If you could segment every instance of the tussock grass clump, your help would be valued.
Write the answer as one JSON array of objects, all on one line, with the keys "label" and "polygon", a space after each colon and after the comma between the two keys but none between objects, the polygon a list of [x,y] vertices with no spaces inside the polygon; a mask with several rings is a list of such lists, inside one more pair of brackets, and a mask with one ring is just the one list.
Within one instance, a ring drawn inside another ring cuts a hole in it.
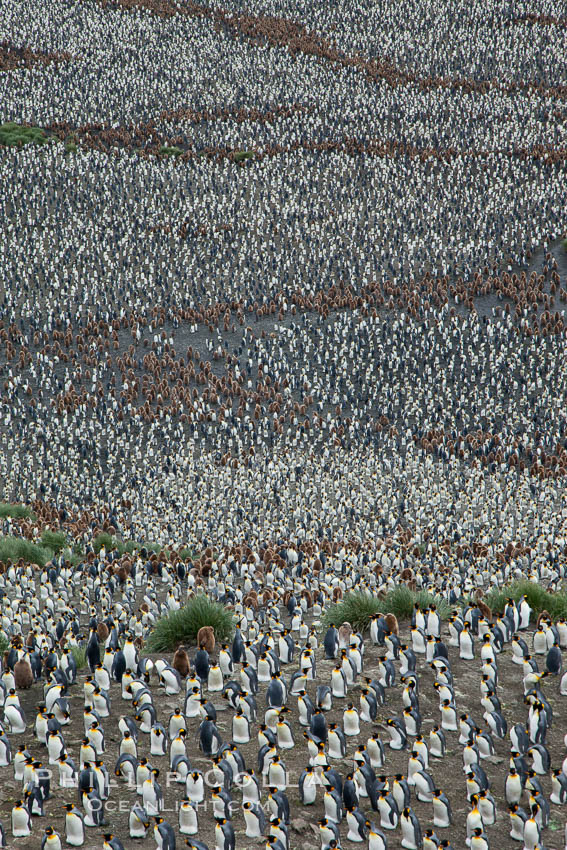
[{"label": "tussock grass clump", "polygon": [[416,591],[411,591],[406,585],[401,585],[388,593],[384,600],[384,610],[392,613],[400,620],[407,620],[411,619],[416,602],[423,609],[430,607],[432,604],[436,606],[439,616],[443,619],[447,618],[450,614],[452,609],[444,598],[424,590]]},{"label": "tussock grass clump", "polygon": [[230,638],[234,629],[233,614],[218,603],[212,601],[203,593],[199,593],[182,608],[160,619],[156,622],[147,642],[147,649],[152,652],[174,651],[180,643],[187,643],[195,641],[200,628],[204,626],[213,626],[217,640],[222,642]]},{"label": "tussock grass clump", "polygon": [[566,238],[562,240],[562,243],[561,243],[565,251],[566,250],[567,252],[567,238]]},{"label": "tussock grass clump", "polygon": [[405,585],[400,585],[386,595],[383,601],[382,611],[390,611],[400,620],[407,620],[411,619],[414,608],[414,603],[416,600],[416,595]]},{"label": "tussock grass clump", "polygon": [[411,620],[416,601],[423,609],[435,603],[440,617],[445,620],[451,612],[450,606],[442,597],[423,591],[412,592],[406,585],[400,585],[382,597],[374,596],[364,591],[354,591],[349,593],[338,603],[331,605],[324,615],[322,624],[327,628],[331,622],[339,625],[344,622],[349,622],[355,630],[364,631],[369,627],[372,616],[377,613],[393,613],[398,620]]},{"label": "tussock grass clump", "polygon": [[105,532],[102,532],[95,537],[92,544],[95,554],[99,554],[99,553],[104,546],[106,553],[113,548],[113,539],[111,535]]},{"label": "tussock grass clump", "polygon": [[12,517],[13,518],[31,518],[33,515],[31,508],[25,505],[17,503],[6,503],[2,502],[0,505],[0,518]]},{"label": "tussock grass clump", "polygon": [[6,651],[10,646],[8,638],[4,632],[0,632],[0,657],[2,657]]},{"label": "tussock grass clump", "polygon": [[2,537],[0,540],[0,560],[4,562],[8,560],[17,561],[22,557],[26,563],[34,563],[39,566],[43,567],[53,556],[53,552],[48,549],[21,538],[11,537]]},{"label": "tussock grass clump", "polygon": [[22,147],[28,144],[41,145],[47,143],[48,139],[43,130],[37,127],[26,127],[13,122],[8,122],[0,125],[0,145],[11,147]]},{"label": "tussock grass clump", "polygon": [[250,151],[238,151],[233,153],[233,157],[234,161],[238,163],[250,159],[254,157],[254,152]]},{"label": "tussock grass clump", "polygon": [[86,651],[86,647],[75,646],[71,649],[71,653],[75,661],[78,670],[84,669],[87,665]]},{"label": "tussock grass clump", "polygon": [[567,617],[567,593],[563,592],[555,593],[548,592],[539,584],[524,578],[501,588],[491,590],[486,596],[484,600],[494,613],[503,611],[508,599],[513,599],[516,603],[525,595],[532,610],[531,620],[535,621],[540,613],[546,609],[554,620],[560,617]]},{"label": "tussock grass clump", "polygon": [[363,591],[354,591],[345,595],[341,601],[330,606],[323,618],[323,625],[327,628],[332,622],[337,626],[347,621],[357,631],[363,631],[369,627],[372,616],[377,613],[385,613],[384,600]]},{"label": "tussock grass clump", "polygon": [[192,549],[188,548],[182,548],[180,552],[179,553],[179,557],[184,561],[189,558],[189,559],[193,560],[194,556],[194,553]]},{"label": "tussock grass clump", "polygon": [[179,156],[183,154],[183,150],[176,146],[167,146],[165,145],[160,147],[159,154],[165,156]]},{"label": "tussock grass clump", "polygon": [[71,552],[68,557],[65,557],[65,552],[64,554],[65,560],[69,562],[72,566],[77,566],[82,563],[84,559],[84,555],[79,552]]},{"label": "tussock grass clump", "polygon": [[55,532],[47,528],[42,532],[41,541],[43,547],[52,551],[55,553],[59,553],[67,544],[67,540],[66,535],[62,532]]}]

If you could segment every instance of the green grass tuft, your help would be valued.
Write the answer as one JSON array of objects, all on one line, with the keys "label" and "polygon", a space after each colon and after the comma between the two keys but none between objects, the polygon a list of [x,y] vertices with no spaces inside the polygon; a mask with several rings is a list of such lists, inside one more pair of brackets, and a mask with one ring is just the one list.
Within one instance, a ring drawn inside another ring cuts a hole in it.
[{"label": "green grass tuft", "polygon": [[67,142],[65,146],[65,153],[67,154],[71,153],[75,153],[78,151],[78,147],[76,143],[74,142]]},{"label": "green grass tuft", "polygon": [[55,553],[59,553],[67,544],[67,540],[66,535],[62,532],[55,532],[47,528],[42,532],[41,541],[43,547],[51,550]]},{"label": "green grass tuft", "polygon": [[0,632],[0,657],[2,657],[6,651],[10,646],[8,638],[4,632]]},{"label": "green grass tuft", "polygon": [[509,598],[517,602],[525,595],[532,610],[531,620],[535,620],[542,611],[546,610],[554,620],[560,617],[567,617],[567,593],[563,592],[557,593],[548,593],[540,584],[524,579],[515,582],[502,588],[494,589],[487,594],[484,600],[494,613],[502,613]]},{"label": "green grass tuft", "polygon": [[233,158],[236,163],[241,162],[250,159],[254,157],[254,152],[248,151],[238,151],[233,154]]},{"label": "green grass tuft", "polygon": [[26,505],[13,503],[2,503],[0,505],[0,518],[12,517],[15,518],[30,518],[34,516],[30,508]]},{"label": "green grass tuft", "polygon": [[95,554],[99,554],[104,545],[105,550],[107,552],[113,548],[113,539],[111,535],[105,532],[102,532],[95,537],[92,543]]},{"label": "green grass tuft", "polygon": [[12,122],[8,122],[0,125],[0,145],[11,147],[22,147],[28,144],[41,145],[47,143],[48,139],[43,130],[37,127],[26,127]]},{"label": "green grass tuft", "polygon": [[415,601],[419,603],[421,608],[429,607],[433,604],[436,606],[437,612],[442,620],[447,619],[451,614],[454,608],[441,596],[436,594],[432,594],[426,591],[418,591],[415,595]]},{"label": "green grass tuft", "polygon": [[69,561],[73,566],[77,566],[82,563],[84,559],[84,555],[79,552],[72,552],[65,560]]},{"label": "green grass tuft", "polygon": [[22,538],[10,537],[2,537],[0,540],[0,560],[5,562],[9,559],[13,561],[17,561],[22,557],[26,563],[33,563],[43,567],[46,563],[52,559],[53,555],[52,551]]},{"label": "green grass tuft", "polygon": [[567,251],[567,238],[566,238],[564,240],[563,238],[561,245],[562,243],[563,248]]},{"label": "green grass tuft", "polygon": [[355,630],[364,631],[369,627],[372,616],[377,613],[393,613],[398,620],[411,620],[416,601],[423,609],[434,603],[441,618],[446,619],[451,612],[450,606],[442,597],[430,594],[426,591],[413,592],[404,585],[400,585],[382,597],[373,596],[366,592],[356,591],[348,593],[341,602],[331,605],[324,615],[323,624],[326,628],[331,622],[338,626],[344,622],[349,622]]},{"label": "green grass tuft", "polygon": [[160,147],[159,154],[165,156],[178,156],[183,154],[183,150],[176,146],[167,146],[165,145]]},{"label": "green grass tuft", "polygon": [[87,665],[86,651],[86,647],[77,646],[71,649],[71,653],[75,661],[78,670],[84,669]]},{"label": "green grass tuft", "polygon": [[443,620],[451,614],[451,608],[447,602],[441,597],[430,593],[424,590],[413,592],[406,585],[401,585],[388,593],[384,601],[384,611],[393,613],[399,620],[410,620],[414,610],[415,603],[418,603],[422,609],[429,607],[430,605],[435,604],[439,615]]},{"label": "green grass tuft", "polygon": [[217,640],[223,642],[230,638],[234,629],[233,614],[218,603],[210,601],[204,593],[199,593],[181,609],[173,612],[157,621],[149,637],[147,645],[148,650],[152,652],[174,651],[180,643],[187,643],[195,641],[200,628],[204,626],[213,626]]},{"label": "green grass tuft", "polygon": [[188,548],[182,548],[179,553],[180,558],[185,561],[185,560],[189,558],[189,559],[193,560],[194,556],[194,552],[192,549]]},{"label": "green grass tuft", "polygon": [[383,611],[393,613],[398,619],[403,620],[411,619],[414,608],[414,603],[416,600],[416,595],[405,585],[400,585],[388,593],[383,602]]},{"label": "green grass tuft", "polygon": [[339,627],[343,622],[348,622],[357,631],[363,631],[369,627],[372,616],[377,613],[385,613],[384,600],[363,591],[354,591],[345,595],[341,602],[331,605],[324,615],[323,624],[326,628],[332,623]]}]

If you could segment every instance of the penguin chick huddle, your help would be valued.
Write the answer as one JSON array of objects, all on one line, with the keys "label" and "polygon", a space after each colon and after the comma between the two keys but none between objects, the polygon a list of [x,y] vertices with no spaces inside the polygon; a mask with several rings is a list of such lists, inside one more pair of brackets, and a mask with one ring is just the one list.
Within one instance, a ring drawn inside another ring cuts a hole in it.
[{"label": "penguin chick huddle", "polygon": [[[9,645],[2,659],[0,765],[11,790],[10,808],[2,807],[1,846],[40,846],[56,850],[64,845],[118,850],[135,846],[173,850],[185,846],[199,850],[235,850],[257,846],[278,850],[346,848],[427,850],[464,846],[479,850],[509,844],[530,850],[544,847],[549,830],[563,829],[567,799],[567,740],[563,702],[567,689],[562,654],[567,646],[567,620],[542,613],[536,618],[525,596],[493,612],[481,597],[461,596],[447,583],[427,608],[415,603],[410,624],[399,623],[393,614],[374,614],[364,635],[345,622],[321,626],[333,603],[355,586],[378,598],[395,584],[396,566],[384,569],[357,547],[344,547],[333,556],[306,544],[257,551],[237,549],[205,553],[206,581],[198,578],[198,569],[172,556],[151,556],[143,548],[121,561],[116,550],[93,552],[76,568],[59,556],[42,571],[20,562],[0,574],[2,633]],[[196,643],[164,656],[148,653],[144,646],[158,618],[177,610],[197,592],[205,592],[232,612],[236,631],[228,642],[217,641],[212,627],[201,628]],[[416,570],[418,586],[435,588]]]}]

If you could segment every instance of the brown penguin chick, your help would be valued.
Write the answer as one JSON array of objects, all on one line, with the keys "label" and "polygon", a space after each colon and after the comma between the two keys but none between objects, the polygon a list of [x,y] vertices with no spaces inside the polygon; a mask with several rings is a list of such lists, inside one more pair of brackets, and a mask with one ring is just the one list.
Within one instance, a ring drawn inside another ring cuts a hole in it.
[{"label": "brown penguin chick", "polygon": [[20,659],[14,666],[14,677],[16,689],[27,689],[31,687],[33,683],[33,675],[31,667],[28,661],[24,659]]},{"label": "brown penguin chick", "polygon": [[211,626],[204,626],[199,629],[197,636],[197,645],[204,648],[210,655],[214,652],[215,646],[215,639],[214,628]]},{"label": "brown penguin chick", "polygon": [[351,624],[345,621],[339,628],[338,632],[340,645],[349,646],[350,638],[353,632]]},{"label": "brown penguin chick", "polygon": [[210,574],[212,570],[212,560],[207,559],[201,565],[200,572],[201,578],[207,578]]},{"label": "brown penguin chick", "polygon": [[109,635],[109,631],[108,626],[102,621],[97,624],[97,634],[99,641],[104,643],[107,639]]},{"label": "brown penguin chick", "polygon": [[251,594],[247,594],[243,599],[243,604],[257,610],[259,606],[259,602],[256,596]]},{"label": "brown penguin chick", "polygon": [[483,599],[478,599],[476,604],[483,617],[489,622],[492,620],[492,611],[490,607],[486,603],[481,600]]},{"label": "brown penguin chick", "polygon": [[312,595],[310,591],[306,589],[304,589],[301,594],[301,595],[306,601],[308,609],[313,607],[313,599]]},{"label": "brown penguin chick", "polygon": [[173,668],[177,671],[182,678],[184,678],[188,675],[190,667],[189,658],[186,651],[180,645],[174,655],[172,663]]},{"label": "brown penguin chick", "polygon": [[537,627],[538,629],[543,620],[544,621],[551,621],[551,617],[548,611],[544,609],[540,613],[537,619]]},{"label": "brown penguin chick", "polygon": [[388,630],[397,636],[399,633],[399,628],[398,621],[396,617],[393,613],[390,612],[385,614],[385,618]]}]

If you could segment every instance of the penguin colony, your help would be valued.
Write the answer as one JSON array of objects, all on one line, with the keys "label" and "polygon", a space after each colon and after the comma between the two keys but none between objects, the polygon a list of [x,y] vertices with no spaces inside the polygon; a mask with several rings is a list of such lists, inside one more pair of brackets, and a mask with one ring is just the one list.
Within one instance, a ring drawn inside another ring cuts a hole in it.
[{"label": "penguin colony", "polygon": [[[256,846],[287,850],[298,847],[430,850],[435,847],[493,848],[504,839],[525,850],[544,849],[548,831],[567,830],[567,734],[561,724],[567,681],[562,652],[567,648],[567,620],[543,613],[535,620],[526,597],[491,612],[477,587],[477,601],[459,595],[450,582],[437,595],[454,606],[451,615],[441,618],[437,605],[415,606],[410,624],[399,623],[393,614],[372,616],[366,637],[345,622],[320,629],[322,614],[354,586],[378,597],[401,581],[401,575],[370,562],[364,549],[349,545],[333,554],[290,546],[272,550],[231,549],[203,554],[212,560],[205,591],[234,613],[236,629],[229,643],[218,642],[211,628],[201,629],[199,646],[162,657],[144,653],[144,642],[157,618],[177,609],[199,587],[196,567],[185,572],[183,561],[135,552],[126,563],[116,550],[93,552],[76,568],[59,556],[42,571],[20,562],[0,575],[3,635],[10,643],[1,662],[0,766],[15,792],[0,825],[3,847],[13,839],[42,840],[42,848],[82,847],[226,850]],[[531,577],[551,583],[564,577],[565,565],[549,562]],[[78,671],[73,648],[84,645],[87,669]],[[428,587],[427,575],[411,570],[417,588]],[[126,579],[119,581],[119,568],[127,566]]]},{"label": "penguin colony", "polygon": [[[24,562],[0,564],[2,630],[8,643],[0,683],[0,766],[15,792],[2,812],[0,846],[150,847],[234,850],[251,846],[408,848],[513,846],[555,850],[563,841],[567,762],[561,726],[566,625],[547,616],[531,623],[526,599],[491,612],[482,594],[522,577],[559,591],[565,578],[567,435],[565,409],[567,262],[558,238],[565,236],[567,127],[564,8],[557,0],[542,0],[537,10],[466,0],[377,5],[258,2],[210,7],[164,0],[19,1],[0,4],[2,120],[40,125],[55,139],[41,148],[0,149],[3,283],[0,292],[0,475],[3,499],[30,503],[38,520],[5,519],[2,532],[37,541],[44,527],[61,528],[86,556],[73,566],[61,556],[42,571]],[[456,613],[441,621],[437,610],[415,611],[411,628],[386,615],[360,636],[345,622],[320,633],[320,618],[351,588],[379,596],[401,583],[438,594]],[[238,625],[235,641],[223,646],[210,631],[166,657],[148,657],[143,645],[154,622],[199,590],[230,608]],[[99,530],[168,547],[168,554],[93,552],[91,543]],[[76,669],[72,649],[86,647],[89,674]],[[239,167],[232,152],[253,150],[255,157]],[[201,554],[193,563],[181,555],[184,545]]]},{"label": "penguin colony", "polygon": [[[303,4],[299,30],[289,30],[297,15],[267,0],[234,13],[232,26],[199,14],[174,14],[169,1],[54,3],[20,0],[0,8],[1,38],[36,55],[70,54],[67,60],[1,72],[3,119],[62,128],[79,142],[78,153],[65,155],[63,143],[1,150],[0,201],[6,215],[0,253],[5,282],[0,298],[2,425],[0,432],[0,468],[8,499],[51,498],[65,512],[117,508],[126,500],[137,538],[164,544],[208,536],[227,543],[243,533],[270,540],[278,529],[312,537],[321,525],[350,528],[363,539],[409,510],[424,530],[444,516],[470,525],[471,540],[501,528],[504,541],[533,539],[519,523],[555,524],[558,479],[567,467],[563,395],[565,260],[556,240],[563,235],[567,192],[562,164],[567,132],[563,92],[561,4],[546,0],[541,20],[532,21],[496,4],[418,0],[404,16],[397,2],[362,11],[360,6]],[[143,154],[149,124],[165,139],[206,155],[183,159]],[[262,158],[241,166],[205,154],[217,149],[255,150]],[[376,139],[385,149],[358,153],[331,147],[344,139],[365,148]],[[317,55],[322,42],[335,44],[342,62]],[[478,513],[473,501],[486,482],[486,496]],[[90,143],[81,144],[81,127],[90,127]],[[264,43],[254,32],[273,32]]]}]

